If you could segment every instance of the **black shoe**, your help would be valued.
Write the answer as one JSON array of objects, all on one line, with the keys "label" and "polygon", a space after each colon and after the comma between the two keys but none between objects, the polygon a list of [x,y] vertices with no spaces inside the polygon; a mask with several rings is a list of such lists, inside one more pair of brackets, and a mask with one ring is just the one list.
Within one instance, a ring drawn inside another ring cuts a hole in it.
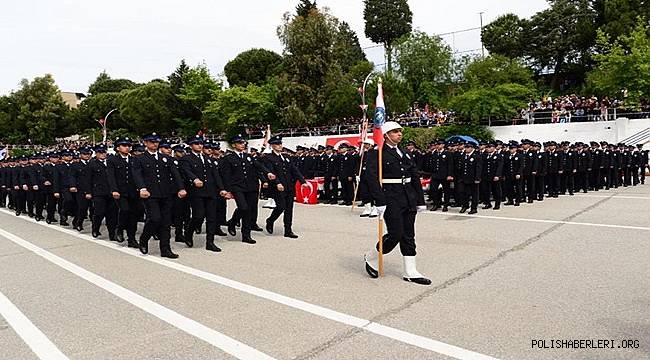
[{"label": "black shoe", "polygon": [[119,243],[123,243],[125,240],[124,236],[122,231],[117,231],[115,237],[117,242]]},{"label": "black shoe", "polygon": [[297,235],[290,230],[289,231],[285,231],[284,236],[285,237],[295,239],[299,238],[298,237],[298,235]]},{"label": "black shoe", "polygon": [[170,251],[168,252],[161,253],[161,257],[166,258],[175,259],[179,258],[179,255],[176,254]]},{"label": "black shoe", "polygon": [[228,233],[232,236],[236,236],[236,227],[234,222],[230,221],[227,224],[227,229]]},{"label": "black shoe", "polygon": [[431,285],[431,280],[430,280],[426,278],[408,278],[404,277],[403,280],[409,282],[411,282],[422,285]]},{"label": "black shoe", "polygon": [[442,211],[443,212],[448,212],[448,207],[447,206],[443,206]]},{"label": "black shoe", "polygon": [[139,246],[138,242],[137,242],[133,239],[129,239],[128,241],[128,245],[126,245],[130,248],[139,248]]},{"label": "black shoe", "polygon": [[476,214],[477,212],[477,210],[475,209],[471,209],[468,213],[469,215]]},{"label": "black shoe", "polygon": [[520,205],[520,203],[519,202],[515,202],[514,206],[517,207],[521,206]]},{"label": "black shoe", "polygon": [[228,234],[223,231],[220,227],[218,227],[215,233],[215,235],[223,237],[227,236]]},{"label": "black shoe", "polygon": [[108,234],[109,240],[110,241],[115,241],[115,242],[117,241],[116,238],[115,234],[108,233],[110,234]]},{"label": "black shoe", "polygon": [[434,206],[429,210],[432,211],[437,211],[440,207],[441,206],[436,205]]},{"label": "black shoe", "polygon": [[77,225],[72,227],[79,232],[82,232],[84,230],[82,225]]},{"label": "black shoe", "polygon": [[491,204],[487,204],[483,206],[482,209],[487,210],[487,209],[491,209],[492,207],[492,205]]},{"label": "black shoe", "polygon": [[20,211],[16,211],[15,214],[16,216],[20,216],[21,214],[21,212]]},{"label": "black shoe", "polygon": [[379,277],[378,271],[372,268],[368,263],[365,257],[364,255],[364,257],[365,267],[366,271],[371,278],[375,279]]},{"label": "black shoe", "polygon": [[30,218],[34,218],[36,216],[32,213],[28,213],[28,215]]},{"label": "black shoe", "polygon": [[347,206],[351,206],[352,204],[352,202],[345,202],[341,205]]},{"label": "black shoe", "polygon": [[266,229],[269,234],[273,234],[273,223],[268,221],[267,219],[266,224]]},{"label": "black shoe", "polygon": [[62,226],[69,226],[69,223],[67,221],[63,220],[62,220],[58,223]]},{"label": "black shoe", "polygon": [[101,234],[99,231],[92,231],[92,234],[93,238],[97,238],[102,235]]},{"label": "black shoe", "polygon": [[200,226],[196,228],[195,231],[196,234],[201,234],[202,228],[201,226]]},{"label": "black shoe", "polygon": [[142,254],[148,254],[148,242],[141,238],[139,243],[138,246],[139,249]]},{"label": "black shoe", "polygon": [[527,202],[527,203],[532,204],[534,202],[533,199],[529,199]]},{"label": "black shoe", "polygon": [[253,239],[249,237],[245,238],[243,238],[242,241],[243,243],[252,244],[256,244],[256,241]]},{"label": "black shoe", "polygon": [[188,248],[192,248],[194,243],[193,242],[193,237],[191,236],[187,236],[184,240],[184,242],[187,246]]},{"label": "black shoe", "polygon": [[39,222],[43,220],[44,218],[41,216],[35,216],[35,221]]},{"label": "black shoe", "polygon": [[493,210],[500,210],[500,205],[495,205],[493,208]]},{"label": "black shoe", "polygon": [[264,230],[256,224],[255,224],[251,227],[251,231],[261,232]]},{"label": "black shoe", "polygon": [[514,202],[510,201],[507,202],[503,205],[507,206],[511,206],[514,205]]},{"label": "black shoe", "polygon": [[183,236],[182,231],[180,232],[175,233],[174,240],[175,242],[184,243],[185,243],[185,237]]},{"label": "black shoe", "polygon": [[222,250],[217,246],[213,243],[206,243],[206,250],[214,252],[221,252]]},{"label": "black shoe", "polygon": [[47,218],[45,219],[47,224],[51,224],[56,221],[54,220],[56,219],[49,218]]},{"label": "black shoe", "polygon": [[460,212],[461,214],[465,213],[468,209],[466,207],[462,207],[460,210]]}]

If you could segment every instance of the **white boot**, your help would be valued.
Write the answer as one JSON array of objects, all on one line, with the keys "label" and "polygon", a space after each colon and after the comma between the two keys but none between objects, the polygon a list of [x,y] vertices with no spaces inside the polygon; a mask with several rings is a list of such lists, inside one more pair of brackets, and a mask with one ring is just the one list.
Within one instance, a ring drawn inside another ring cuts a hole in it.
[{"label": "white boot", "polygon": [[270,208],[272,209],[276,207],[276,204],[274,199],[273,198],[269,198],[265,204],[264,203],[263,208]]},{"label": "white boot", "polygon": [[378,217],[378,211],[376,207],[374,206],[372,206],[371,211],[369,217],[370,218],[374,218]]},{"label": "white boot", "polygon": [[415,256],[403,256],[404,268],[404,274],[403,279],[408,282],[412,282],[423,285],[430,285],[431,281],[418,272],[416,268],[416,260]]},{"label": "white boot", "polygon": [[370,203],[366,203],[364,209],[365,210],[361,213],[360,217],[369,217],[371,213],[371,205]]},{"label": "white boot", "polygon": [[367,272],[371,278],[378,278],[378,252],[374,249],[364,254],[365,266],[365,268]]}]

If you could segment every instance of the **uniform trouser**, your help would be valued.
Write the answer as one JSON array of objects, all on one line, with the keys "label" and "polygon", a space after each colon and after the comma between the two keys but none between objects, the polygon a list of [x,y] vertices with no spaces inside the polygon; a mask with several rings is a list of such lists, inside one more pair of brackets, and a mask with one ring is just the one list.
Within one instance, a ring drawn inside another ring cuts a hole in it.
[{"label": "uniform trouser", "polygon": [[252,219],[252,208],[257,207],[258,199],[257,191],[249,191],[247,192],[235,192],[233,194],[237,208],[233,214],[232,218],[229,220],[233,223],[238,223],[241,219],[241,230],[243,238],[249,238],[251,233]]},{"label": "uniform trouser", "polygon": [[[479,184],[473,183],[475,182],[467,183],[461,181],[458,182],[459,187],[458,191],[460,199],[461,206],[466,208],[469,206],[472,210],[476,210],[478,208],[479,196]],[[471,200],[471,207],[470,204],[470,198]]]},{"label": "uniform trouser", "polygon": [[640,182],[641,184],[645,184],[645,180],[646,176],[645,177],[646,169],[646,165],[640,167]]},{"label": "uniform trouser", "polygon": [[600,172],[601,172],[599,168],[593,168],[589,173],[589,188],[594,190],[597,191],[601,188],[602,188],[602,184]]},{"label": "uniform trouser", "polygon": [[170,243],[171,214],[173,203],[172,195],[167,197],[159,198],[149,198],[143,200],[144,210],[145,208],[146,219],[143,231],[140,237],[141,241],[148,242],[151,237],[156,234],[159,240],[161,254],[167,253],[171,251]]},{"label": "uniform trouser", "polygon": [[217,226],[220,226],[228,224],[227,223],[226,217],[227,213],[227,203],[226,199],[221,196],[217,198],[216,202],[217,212]]},{"label": "uniform trouser", "polygon": [[619,180],[618,171],[615,167],[610,167],[609,172],[608,179],[608,184],[609,188],[618,188],[619,184]]},{"label": "uniform trouser", "polygon": [[[434,206],[438,206],[441,205],[441,200],[443,206],[448,206],[450,202],[451,195],[451,191],[450,182],[445,179],[437,179],[431,178],[430,186],[429,189],[430,195],[433,201]],[[440,185],[442,185],[442,189],[440,189]]]},{"label": "uniform trouser", "polygon": [[76,192],[75,195],[77,206],[75,217],[73,222],[78,225],[82,225],[84,221],[88,216],[88,211],[91,204],[91,201],[85,198],[85,194],[80,193],[82,192]]},{"label": "uniform trouser", "polygon": [[26,206],[27,196],[29,191],[22,190],[22,187],[20,190],[16,190],[15,193],[15,209],[17,213],[25,213],[26,211]]},{"label": "uniform trouser", "polygon": [[55,217],[56,212],[57,214],[57,209],[58,199],[54,197],[53,193],[50,191],[51,192],[46,192],[46,207],[47,219],[53,220]]},{"label": "uniform trouser", "polygon": [[568,170],[561,174],[561,178],[560,191],[561,194],[565,194],[567,190],[571,194],[573,193],[575,185],[574,172],[573,174],[572,170]]},{"label": "uniform trouser", "polygon": [[635,166],[631,167],[631,177],[632,185],[636,186],[638,185],[640,181],[639,176],[639,167]]},{"label": "uniform trouser", "polygon": [[[404,256],[416,256],[415,231],[415,223],[417,212],[408,208],[407,205],[391,204],[389,202],[384,215],[384,219],[387,229],[387,233],[383,238],[383,254],[388,254],[399,244],[401,254]],[[376,247],[379,251],[378,243]]]},{"label": "uniform trouser", "polygon": [[277,193],[272,195],[276,203],[276,208],[274,208],[271,214],[267,220],[267,222],[273,223],[284,213],[283,222],[285,231],[291,230],[292,226],[293,211],[294,203],[294,194],[290,193]]},{"label": "uniform trouser", "polygon": [[526,190],[526,194],[525,194],[528,199],[528,201],[536,200],[536,176],[531,174],[530,175],[526,175],[524,179]]},{"label": "uniform trouser", "polygon": [[35,200],[35,195],[37,191],[31,189],[28,191],[26,191],[26,208],[27,212],[30,216],[34,216]]},{"label": "uniform trouser", "polygon": [[537,196],[537,200],[541,201],[542,200],[544,199],[545,187],[545,183],[546,175],[544,174],[539,174],[535,176],[536,185],[535,186]]},{"label": "uniform trouser", "polygon": [[258,205],[259,201],[259,192],[256,192],[255,197],[256,197],[256,201],[255,202],[251,208],[251,225],[257,225],[258,215],[259,209]]},{"label": "uniform trouser", "polygon": [[506,189],[505,193],[509,203],[519,203],[521,198],[522,190],[522,181],[520,178],[519,180],[511,178],[506,178]]},{"label": "uniform trouser", "polygon": [[328,201],[336,201],[337,199],[338,187],[338,181],[336,180],[332,180],[331,177],[325,177],[324,186],[324,192],[325,200]]},{"label": "uniform trouser", "polygon": [[354,184],[352,180],[350,180],[346,177],[340,179],[341,185],[341,190],[342,200],[347,203],[351,203],[353,199],[354,191]]},{"label": "uniform trouser", "polygon": [[487,180],[483,180],[480,184],[482,202],[486,205],[491,204],[492,197],[495,202],[495,206],[500,206],[502,199],[502,189],[500,181]]},{"label": "uniform trouser", "polygon": [[36,217],[41,218],[43,217],[43,213],[45,205],[46,197],[47,194],[41,189],[38,190],[30,192],[32,193],[33,203],[33,210]]},{"label": "uniform trouser", "polygon": [[[216,232],[217,224],[217,213],[216,198],[208,197],[191,196],[189,200],[191,207],[191,223],[190,229],[194,229],[200,226],[200,224],[205,218],[206,226],[206,236],[213,238]],[[186,234],[187,238],[192,238],[192,232]]]},{"label": "uniform trouser", "polygon": [[632,185],[631,178],[632,180],[632,173],[631,175],[632,169],[633,168],[626,166],[623,169],[624,184],[628,186]]},{"label": "uniform trouser", "polygon": [[580,171],[575,174],[575,188],[578,192],[579,191],[587,192],[589,189],[588,178],[589,180],[589,172],[585,171]]},{"label": "uniform trouser", "polygon": [[5,207],[6,205],[7,194],[7,190],[4,188],[0,188],[0,207]]},{"label": "uniform trouser", "polygon": [[177,240],[179,240],[178,238],[183,236],[183,231],[185,227],[189,227],[190,217],[190,204],[187,198],[182,198],[174,197],[173,204],[173,223]]},{"label": "uniform trouser", "polygon": [[75,198],[75,193],[71,193],[71,192],[67,190],[63,190],[60,195],[58,206],[59,213],[61,221],[67,221],[69,216],[74,216],[76,207]]},{"label": "uniform trouser", "polygon": [[366,176],[362,176],[360,180],[358,192],[359,197],[361,200],[363,204],[374,204],[374,202],[371,194],[369,189],[370,189],[369,181],[371,180]]},{"label": "uniform trouser", "polygon": [[141,216],[143,209],[141,199],[134,197],[127,197],[123,196],[117,201],[118,211],[118,221],[117,230],[120,232],[126,231],[127,237],[130,241],[134,241],[136,233],[138,220]]},{"label": "uniform trouser", "polygon": [[92,204],[94,209],[92,217],[92,232],[99,232],[103,220],[106,219],[106,225],[110,239],[114,239],[117,226],[118,209],[116,200],[110,195],[104,196],[94,196],[92,199]]}]

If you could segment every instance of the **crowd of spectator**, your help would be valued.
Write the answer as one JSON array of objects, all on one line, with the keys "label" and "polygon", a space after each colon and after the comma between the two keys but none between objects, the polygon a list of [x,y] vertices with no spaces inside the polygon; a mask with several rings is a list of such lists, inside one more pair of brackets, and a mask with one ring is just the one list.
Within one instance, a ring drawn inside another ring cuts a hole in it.
[{"label": "crowd of spectator", "polygon": [[526,123],[524,124],[547,123],[560,123],[594,121],[606,121],[613,120],[625,110],[623,101],[615,98],[606,97],[600,98],[593,96],[589,97],[572,94],[556,97],[546,96],[540,99],[531,101],[528,108],[522,109],[519,114],[519,118],[513,119],[513,124]]}]

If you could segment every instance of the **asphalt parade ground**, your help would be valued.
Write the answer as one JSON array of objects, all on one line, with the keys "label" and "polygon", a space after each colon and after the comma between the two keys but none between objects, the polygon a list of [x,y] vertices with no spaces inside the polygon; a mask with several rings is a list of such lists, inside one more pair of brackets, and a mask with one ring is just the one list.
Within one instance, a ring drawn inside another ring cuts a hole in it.
[{"label": "asphalt parade ground", "polygon": [[[217,242],[224,252],[216,254],[203,250],[204,234],[195,237],[195,248],[171,242],[179,260],[162,259],[153,240],[148,257],[105,238],[93,239],[87,230],[81,233],[0,210],[0,359],[373,359],[649,359],[650,353],[650,184],[550,199],[540,203],[503,207],[500,211],[480,210],[476,216],[460,215],[455,207],[447,213],[419,213],[417,221],[418,269],[434,282],[429,287],[403,282],[399,249],[386,257],[385,278],[373,280],[365,274],[362,254],[376,242],[377,219],[359,219],[360,210],[331,205],[296,205],[293,230],[301,237],[296,240],[255,232],[256,245],[241,244],[239,236],[219,238]],[[270,210],[261,208],[258,223],[262,224]]]}]

